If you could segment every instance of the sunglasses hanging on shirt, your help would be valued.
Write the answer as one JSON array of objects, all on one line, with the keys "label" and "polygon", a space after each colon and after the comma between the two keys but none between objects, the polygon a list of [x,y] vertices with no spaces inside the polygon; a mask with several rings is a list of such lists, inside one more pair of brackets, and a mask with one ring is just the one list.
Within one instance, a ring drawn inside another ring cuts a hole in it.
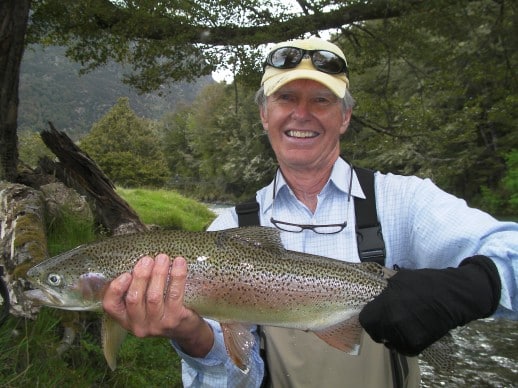
[{"label": "sunglasses hanging on shirt", "polygon": [[343,223],[331,224],[297,224],[279,220],[274,218],[273,214],[275,206],[276,193],[277,189],[277,177],[279,173],[279,169],[277,169],[274,177],[272,201],[272,214],[270,221],[277,229],[288,232],[295,233],[300,233],[305,230],[310,230],[318,234],[335,234],[340,232],[346,228],[350,205],[353,176],[353,168],[351,164],[349,185],[347,197],[347,204],[345,221]]}]

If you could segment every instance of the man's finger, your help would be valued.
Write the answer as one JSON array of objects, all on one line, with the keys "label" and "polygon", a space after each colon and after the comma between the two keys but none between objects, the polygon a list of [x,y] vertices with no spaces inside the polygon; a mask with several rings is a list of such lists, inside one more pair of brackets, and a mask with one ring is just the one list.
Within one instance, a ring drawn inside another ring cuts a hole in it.
[{"label": "man's finger", "polygon": [[155,262],[147,290],[146,299],[148,316],[153,317],[162,318],[164,311],[164,301],[167,295],[167,290],[169,274],[171,265],[171,261],[167,255],[163,254],[159,254],[155,259]]},{"label": "man's finger", "polygon": [[173,262],[171,273],[171,277],[166,299],[168,303],[176,306],[183,305],[183,299],[185,286],[187,275],[187,265],[186,260],[182,257],[176,257]]},{"label": "man's finger", "polygon": [[127,320],[127,315],[125,301],[125,296],[131,282],[132,278],[131,274],[127,273],[123,273],[112,281],[107,288],[103,297],[103,309],[115,319],[121,323],[126,322]]},{"label": "man's finger", "polygon": [[146,311],[145,305],[147,288],[154,264],[154,260],[150,256],[145,256],[138,261],[133,270],[133,279],[127,292],[126,299],[126,307],[131,316],[138,319],[145,319]]}]

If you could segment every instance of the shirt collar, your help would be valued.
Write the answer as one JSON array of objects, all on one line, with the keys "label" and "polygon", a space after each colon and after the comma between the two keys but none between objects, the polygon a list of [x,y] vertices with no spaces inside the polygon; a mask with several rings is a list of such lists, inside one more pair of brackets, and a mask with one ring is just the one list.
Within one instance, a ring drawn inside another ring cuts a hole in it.
[{"label": "shirt collar", "polygon": [[[334,165],[328,184],[329,182],[333,183],[335,187],[343,193],[348,194],[350,180],[351,168],[351,164],[347,163],[344,159],[338,158]],[[351,196],[364,199],[366,198],[355,172],[353,175],[353,180],[351,186]]]},{"label": "shirt collar", "polygon": [[[322,191],[327,190],[329,185],[332,184],[337,189],[346,195],[348,194],[351,169],[351,165],[343,159],[340,156],[335,162],[329,179]],[[264,206],[262,210],[264,214],[272,205],[273,192],[275,179],[277,180],[276,185],[276,198],[283,190],[290,190],[290,189],[281,172],[277,169],[276,174],[276,178],[271,182],[267,188]],[[366,198],[358,179],[356,173],[354,173],[351,188],[351,196],[364,199]]]}]

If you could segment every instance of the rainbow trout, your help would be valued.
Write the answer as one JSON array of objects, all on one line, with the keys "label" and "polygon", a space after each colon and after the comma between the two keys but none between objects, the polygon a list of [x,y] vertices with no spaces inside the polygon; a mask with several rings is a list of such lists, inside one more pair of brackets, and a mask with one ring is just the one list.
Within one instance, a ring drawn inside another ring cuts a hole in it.
[{"label": "rainbow trout", "polygon": [[[376,263],[349,263],[314,255],[286,250],[283,246],[277,229],[264,227],[248,227],[211,232],[158,231],[118,236],[83,245],[42,262],[29,270],[27,276],[35,289],[27,292],[27,296],[47,306],[71,310],[101,310],[104,291],[111,280],[124,272],[130,272],[141,256],[165,253],[172,257],[183,256],[188,262],[188,275],[185,293],[185,305],[205,317],[219,321],[222,325],[226,347],[233,361],[243,370],[247,369],[248,358],[254,339],[247,328],[252,324],[276,326],[311,331],[331,346],[354,355],[359,348],[361,329],[357,317],[362,308],[385,288],[389,275],[386,269]],[[116,365],[116,354],[126,332],[111,320],[103,319],[103,347],[106,360],[113,370]]]}]

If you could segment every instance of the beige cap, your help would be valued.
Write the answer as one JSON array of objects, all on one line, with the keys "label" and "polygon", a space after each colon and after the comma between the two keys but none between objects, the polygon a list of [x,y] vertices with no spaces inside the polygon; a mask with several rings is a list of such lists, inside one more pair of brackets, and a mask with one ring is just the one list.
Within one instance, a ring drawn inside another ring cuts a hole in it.
[{"label": "beige cap", "polygon": [[[265,95],[268,96],[272,94],[284,85],[294,80],[301,79],[308,79],[316,81],[326,86],[338,97],[343,98],[349,85],[349,81],[345,73],[335,74],[329,74],[318,70],[314,67],[310,58],[304,58],[297,67],[289,69],[278,69],[267,65],[260,84],[264,86]],[[307,50],[326,50],[335,53],[346,61],[345,56],[340,48],[334,44],[319,38],[313,37],[308,39],[297,40],[282,42],[275,45],[270,52],[282,47],[295,47]]]}]

